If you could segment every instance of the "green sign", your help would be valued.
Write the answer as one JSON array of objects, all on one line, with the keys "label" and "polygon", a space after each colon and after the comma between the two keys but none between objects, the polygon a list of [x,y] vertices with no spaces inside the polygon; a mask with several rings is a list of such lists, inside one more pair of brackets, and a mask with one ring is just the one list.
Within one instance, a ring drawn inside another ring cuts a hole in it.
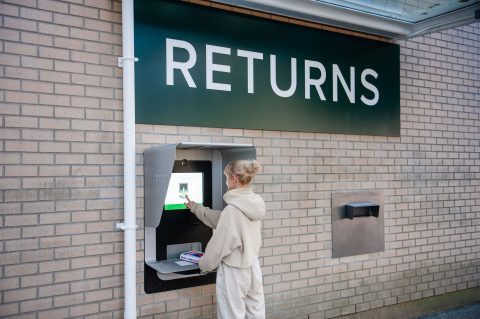
[{"label": "green sign", "polygon": [[398,45],[294,25],[235,13],[179,1],[157,0],[135,0],[135,55],[140,59],[136,64],[136,123],[293,131],[400,136],[399,51]]}]

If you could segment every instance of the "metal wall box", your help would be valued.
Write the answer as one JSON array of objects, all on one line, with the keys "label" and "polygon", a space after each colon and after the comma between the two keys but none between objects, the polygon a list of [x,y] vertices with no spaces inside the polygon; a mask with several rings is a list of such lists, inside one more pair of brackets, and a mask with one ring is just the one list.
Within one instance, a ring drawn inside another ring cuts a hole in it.
[{"label": "metal wall box", "polygon": [[383,208],[384,204],[383,193],[380,191],[347,191],[332,193],[332,256],[335,258],[385,251],[384,224],[384,219]]}]

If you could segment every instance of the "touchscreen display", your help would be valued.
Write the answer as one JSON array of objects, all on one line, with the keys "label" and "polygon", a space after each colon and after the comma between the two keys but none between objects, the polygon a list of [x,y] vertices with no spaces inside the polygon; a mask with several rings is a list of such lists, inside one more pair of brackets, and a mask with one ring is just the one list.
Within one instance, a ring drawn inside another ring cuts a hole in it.
[{"label": "touchscreen display", "polygon": [[164,210],[176,210],[187,209],[185,204],[186,200],[185,195],[189,196],[190,200],[203,205],[203,173],[199,172],[189,172],[187,173],[172,173],[167,191],[165,202]]}]

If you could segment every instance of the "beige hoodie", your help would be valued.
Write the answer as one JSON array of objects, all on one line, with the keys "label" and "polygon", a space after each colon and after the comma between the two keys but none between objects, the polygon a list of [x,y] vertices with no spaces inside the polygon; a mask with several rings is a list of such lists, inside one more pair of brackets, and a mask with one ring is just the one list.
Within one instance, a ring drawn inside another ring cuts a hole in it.
[{"label": "beige hoodie", "polygon": [[253,192],[251,188],[237,188],[226,192],[223,197],[227,205],[223,211],[214,210],[195,203],[192,207],[192,212],[204,223],[208,226],[215,229],[213,235],[206,248],[204,256],[200,259],[199,266],[202,271],[212,271],[216,269],[222,261],[229,266],[240,268],[247,268],[251,266],[255,257],[258,257],[261,243],[261,220],[265,214],[265,204],[262,198]]}]

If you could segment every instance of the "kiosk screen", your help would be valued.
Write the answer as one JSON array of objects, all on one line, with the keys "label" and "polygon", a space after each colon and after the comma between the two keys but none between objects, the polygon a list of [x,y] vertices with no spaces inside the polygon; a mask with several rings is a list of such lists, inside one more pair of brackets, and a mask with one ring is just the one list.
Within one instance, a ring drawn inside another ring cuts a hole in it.
[{"label": "kiosk screen", "polygon": [[203,172],[189,172],[187,173],[172,173],[167,191],[164,210],[178,210],[187,209],[185,204],[186,200],[185,195],[188,195],[191,200],[199,204],[203,204],[204,200],[203,195],[204,195],[203,184]]}]

